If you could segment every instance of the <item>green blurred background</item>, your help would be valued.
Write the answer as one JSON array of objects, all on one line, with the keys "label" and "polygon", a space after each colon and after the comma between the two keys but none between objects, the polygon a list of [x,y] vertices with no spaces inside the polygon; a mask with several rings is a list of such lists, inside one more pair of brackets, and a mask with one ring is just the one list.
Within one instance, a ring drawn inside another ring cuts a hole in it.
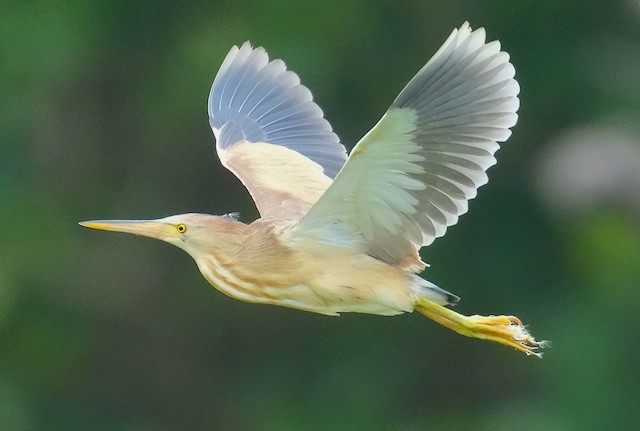
[{"label": "green blurred background", "polygon": [[[481,1],[194,1],[1,1],[0,23],[0,223],[0,430],[9,430],[547,430],[631,430],[640,427],[640,5],[637,0]],[[76,221],[100,218],[153,218],[183,212],[223,213],[240,210],[242,221],[250,222],[258,215],[245,189],[217,160],[206,114],[208,88],[229,47],[247,40],[266,47],[273,58],[283,58],[308,87],[349,149],[380,117],[402,87],[463,20],[487,28],[489,40],[500,39],[512,58],[522,90],[520,120],[490,173],[491,180],[456,227],[421,254],[432,265],[425,276],[463,298],[456,310],[468,314],[512,313],[524,319],[536,336],[554,342],[541,361],[497,345],[461,337],[416,314],[390,318],[351,314],[336,318],[233,301],[208,285],[186,253],[157,241],[81,229]]]}]

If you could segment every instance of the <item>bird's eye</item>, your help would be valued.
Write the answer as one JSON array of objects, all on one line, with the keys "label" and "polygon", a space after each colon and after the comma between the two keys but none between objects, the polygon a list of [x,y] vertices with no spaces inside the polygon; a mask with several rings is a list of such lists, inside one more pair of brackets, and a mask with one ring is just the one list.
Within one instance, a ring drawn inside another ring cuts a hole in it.
[{"label": "bird's eye", "polygon": [[177,231],[180,233],[185,233],[187,231],[187,227],[186,225],[181,223],[176,226]]}]

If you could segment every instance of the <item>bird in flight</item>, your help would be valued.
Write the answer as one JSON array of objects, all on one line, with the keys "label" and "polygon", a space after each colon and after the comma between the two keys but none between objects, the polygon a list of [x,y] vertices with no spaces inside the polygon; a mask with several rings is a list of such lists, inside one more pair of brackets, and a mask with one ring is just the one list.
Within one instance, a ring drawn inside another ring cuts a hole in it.
[{"label": "bird in flight", "polygon": [[263,47],[254,48],[247,42],[230,50],[215,77],[208,100],[209,122],[216,139],[216,151],[223,165],[238,177],[252,196],[261,217],[249,224],[241,223],[233,213],[222,216],[191,213],[150,220],[98,220],[79,223],[90,228],[129,233],[163,240],[189,252],[207,281],[227,295],[246,302],[278,305],[333,316],[349,311],[389,316],[415,311],[462,335],[493,341],[538,357],[545,342],[537,342],[515,316],[465,316],[446,307],[459,301],[459,297],[418,276],[426,267],[418,251],[443,235],[468,210],[468,201],[476,196],[477,189],[489,181],[485,171],[497,162],[493,155],[508,138],[517,120],[519,86],[511,62],[498,41],[486,43],[484,28],[473,31],[467,22],[453,32],[430,60],[403,89],[376,125],[355,146],[349,155],[308,90],[282,60],[270,60]]}]

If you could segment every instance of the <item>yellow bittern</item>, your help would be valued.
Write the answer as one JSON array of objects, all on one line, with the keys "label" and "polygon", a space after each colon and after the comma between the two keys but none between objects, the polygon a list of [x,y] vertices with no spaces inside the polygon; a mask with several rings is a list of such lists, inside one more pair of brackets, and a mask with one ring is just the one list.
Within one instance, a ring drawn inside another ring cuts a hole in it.
[{"label": "yellow bittern", "polygon": [[497,162],[493,155],[508,137],[517,120],[519,86],[514,78],[515,70],[497,40],[486,44],[484,28],[472,31],[468,23],[454,30],[439,50],[404,88],[376,125],[347,153],[308,90],[282,60],[270,61],[264,48],[254,48],[247,42],[230,50],[215,77],[208,100],[209,121],[216,139],[216,149],[222,164],[243,181],[262,216],[247,226],[231,214],[224,216],[191,213],[144,221],[83,221],[82,226],[152,237],[175,245],[191,255],[206,279],[221,292],[243,301],[278,305],[334,316],[344,312],[396,315],[416,310],[440,324],[463,335],[493,341],[535,356],[544,343],[536,341],[515,316],[464,316],[444,306],[456,303],[460,298],[415,275],[426,268],[417,251],[444,234],[468,209],[468,202],[488,180],[486,170]]}]

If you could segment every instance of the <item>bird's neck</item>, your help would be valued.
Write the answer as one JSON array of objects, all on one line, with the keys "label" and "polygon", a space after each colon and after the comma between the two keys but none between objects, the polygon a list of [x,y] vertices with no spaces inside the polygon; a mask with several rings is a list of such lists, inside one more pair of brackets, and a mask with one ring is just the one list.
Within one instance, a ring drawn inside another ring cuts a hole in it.
[{"label": "bird's neck", "polygon": [[225,257],[234,256],[243,246],[250,234],[250,226],[240,222],[231,220],[224,218],[216,218],[211,221],[215,236],[209,245],[210,247],[210,252]]}]

